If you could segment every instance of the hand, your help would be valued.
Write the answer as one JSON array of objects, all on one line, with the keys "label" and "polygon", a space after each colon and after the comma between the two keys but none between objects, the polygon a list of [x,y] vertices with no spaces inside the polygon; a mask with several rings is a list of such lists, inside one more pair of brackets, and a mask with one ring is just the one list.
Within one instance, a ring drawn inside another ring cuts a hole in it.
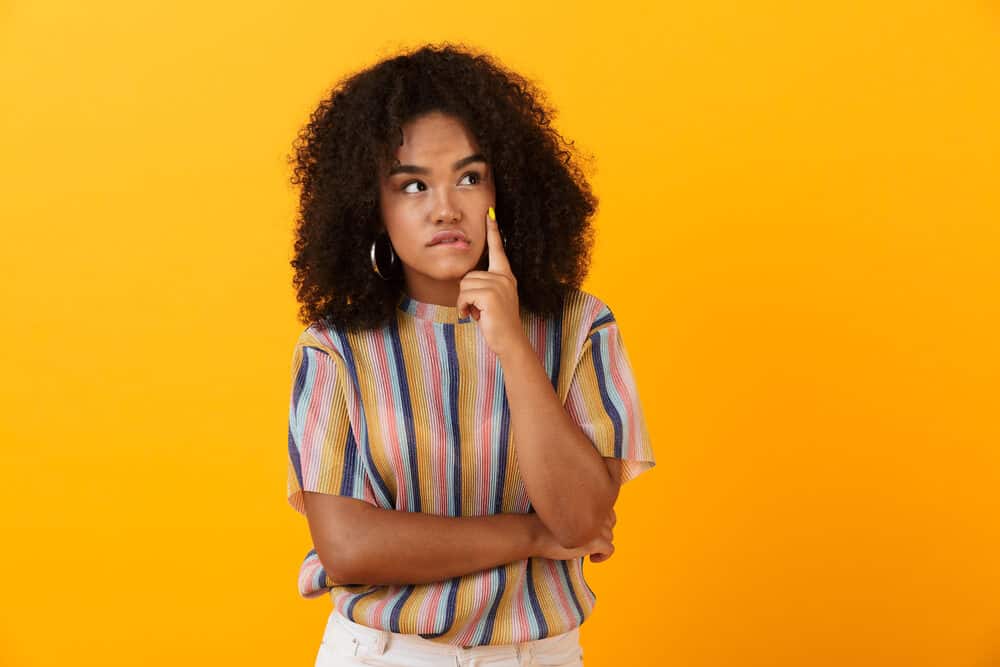
[{"label": "hand", "polygon": [[486,218],[486,238],[489,257],[486,271],[473,270],[466,273],[460,282],[460,288],[457,305],[461,317],[465,317],[471,312],[481,331],[489,348],[499,356],[522,344],[529,344],[525,335],[520,318],[520,310],[516,279],[513,275],[506,255],[504,251],[497,221],[487,213]]},{"label": "hand", "polygon": [[600,534],[587,543],[578,547],[570,548],[563,547],[556,539],[536,514],[528,515],[535,518],[536,540],[536,556],[558,560],[567,560],[581,557],[590,554],[591,562],[597,563],[606,561],[614,552],[615,548],[613,544],[613,527],[616,522],[616,516],[613,508],[603,526]]},{"label": "hand", "polygon": [[[613,529],[617,521],[614,509],[612,508],[604,526],[604,530],[608,537],[609,541],[613,540]],[[612,543],[611,547],[611,551],[606,553],[602,552],[595,553],[591,553],[591,562],[596,563],[602,562],[610,558],[615,549]]]}]

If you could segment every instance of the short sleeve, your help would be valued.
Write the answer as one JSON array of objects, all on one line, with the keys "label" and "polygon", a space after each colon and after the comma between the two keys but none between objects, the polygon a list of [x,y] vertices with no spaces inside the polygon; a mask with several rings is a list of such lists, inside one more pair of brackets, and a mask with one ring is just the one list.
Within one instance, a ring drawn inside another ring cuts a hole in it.
[{"label": "short sleeve", "polygon": [[289,503],[301,514],[305,514],[303,491],[307,491],[348,496],[365,500],[365,480],[363,463],[350,421],[345,388],[346,364],[336,351],[298,343],[293,354],[291,374],[292,383],[288,425],[288,457],[287,494]]},{"label": "short sleeve", "polygon": [[566,399],[567,411],[589,438],[602,456],[623,460],[622,484],[632,479],[656,465],[642,406],[629,357],[616,320],[608,307],[603,306],[596,320],[591,323]]}]

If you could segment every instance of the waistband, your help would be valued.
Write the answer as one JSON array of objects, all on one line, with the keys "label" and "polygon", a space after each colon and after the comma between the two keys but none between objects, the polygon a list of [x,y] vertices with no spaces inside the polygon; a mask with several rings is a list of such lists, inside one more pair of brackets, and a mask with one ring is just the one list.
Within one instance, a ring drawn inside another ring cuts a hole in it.
[{"label": "waistband", "polygon": [[373,648],[375,654],[382,654],[389,646],[409,648],[422,653],[468,658],[475,657],[488,657],[536,655],[558,650],[563,651],[571,645],[576,647],[580,646],[580,631],[578,626],[567,632],[539,639],[503,645],[486,645],[465,647],[433,641],[414,634],[395,633],[366,626],[352,621],[334,607],[329,617],[328,626],[339,625],[359,641]]}]

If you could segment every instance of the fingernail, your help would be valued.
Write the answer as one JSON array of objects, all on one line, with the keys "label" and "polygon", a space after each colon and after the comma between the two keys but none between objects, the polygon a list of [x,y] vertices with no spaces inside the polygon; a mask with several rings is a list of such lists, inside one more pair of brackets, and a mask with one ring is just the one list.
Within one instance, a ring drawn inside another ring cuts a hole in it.
[{"label": "fingernail", "polygon": [[496,217],[495,214],[494,209],[491,205],[488,209],[488,214],[491,220],[496,221]]}]

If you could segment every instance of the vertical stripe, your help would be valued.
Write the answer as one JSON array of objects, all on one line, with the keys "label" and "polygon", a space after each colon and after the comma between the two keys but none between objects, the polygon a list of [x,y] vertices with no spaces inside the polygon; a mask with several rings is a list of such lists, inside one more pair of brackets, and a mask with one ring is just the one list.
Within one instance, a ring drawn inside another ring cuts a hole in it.
[{"label": "vertical stripe", "polygon": [[548,356],[550,365],[549,370],[550,380],[555,390],[558,391],[558,380],[561,362],[562,346],[563,326],[561,318],[549,318],[547,321],[548,328],[552,331],[550,338],[552,348]]},{"label": "vertical stripe", "polygon": [[357,446],[353,436],[353,432],[348,430],[346,437],[344,464],[343,474],[339,491],[340,495],[356,497],[357,485],[357,480],[355,475],[355,471],[357,455]]},{"label": "vertical stripe", "polygon": [[[379,507],[386,508],[393,506],[389,489],[372,457],[368,438],[367,421],[364,417],[364,411],[356,408],[353,412],[361,416],[357,439],[365,457],[365,470],[366,476],[372,483]],[[346,335],[338,331],[333,331],[338,343],[337,347],[345,361],[353,388],[353,394],[356,401],[360,402],[362,394],[359,379],[359,370],[352,347]]]},{"label": "vertical stripe", "polygon": [[298,348],[296,352],[296,358],[300,360],[293,386],[288,431],[288,449],[300,489],[302,488],[303,480],[300,455],[297,442],[301,440],[300,432],[293,432],[293,426],[297,429],[298,421],[291,418],[298,413],[297,409],[308,372],[308,359],[304,354],[304,349]]},{"label": "vertical stripe", "polygon": [[497,579],[496,589],[493,594],[493,601],[487,613],[483,628],[476,643],[477,645],[488,644],[492,638],[496,621],[497,610],[503,597],[506,586],[506,571],[504,567],[494,568]]},{"label": "vertical stripe", "polygon": [[459,367],[455,339],[455,326],[447,325],[442,328],[448,359],[448,368],[446,376],[448,383],[448,409],[445,417],[451,428],[451,445],[452,475],[450,485],[452,495],[449,504],[449,516],[460,516],[462,508],[462,472],[460,428],[459,417]]},{"label": "vertical stripe", "polygon": [[614,389],[613,395],[616,399],[615,403],[619,406],[619,412],[622,416],[622,444],[618,449],[623,457],[638,454],[632,451],[625,452],[625,447],[636,443],[637,433],[633,433],[635,423],[635,399],[631,387],[634,387],[634,380],[628,366],[628,361],[620,338],[621,333],[616,325],[607,333],[611,338],[608,342],[608,367],[611,372],[610,381]]},{"label": "vertical stripe", "polygon": [[526,566],[527,570],[526,574],[527,590],[530,603],[531,616],[528,617],[533,627],[533,634],[541,638],[549,635],[548,626],[540,605],[535,585],[533,569],[533,565],[536,561],[542,559],[528,558]]},{"label": "vertical stripe", "polygon": [[608,415],[611,419],[614,427],[614,456],[618,458],[622,457],[622,419],[619,409],[621,398],[618,393],[610,375],[610,370],[605,363],[608,357],[607,335],[611,329],[605,328],[592,335],[593,343],[591,349],[592,362],[596,371],[601,400]]},{"label": "vertical stripe", "polygon": [[401,429],[405,434],[404,461],[406,494],[408,500],[407,511],[421,512],[419,492],[419,473],[415,437],[413,426],[414,422],[407,371],[403,359],[399,334],[398,321],[389,326],[386,341],[390,354],[393,395],[394,412],[397,417],[397,434]]},{"label": "vertical stripe", "polygon": [[400,633],[404,631],[400,628],[399,620],[400,614],[405,603],[415,589],[415,585],[409,585],[404,587],[392,605],[388,627],[391,632]]},{"label": "vertical stripe", "polygon": [[[562,582],[568,598],[575,608],[577,622],[582,622],[584,615],[579,601],[573,586],[569,570],[569,560],[558,561],[562,577]],[[581,558],[573,560],[582,560],[582,556]]]},{"label": "vertical stripe", "polygon": [[504,512],[504,491],[507,479],[507,466],[509,454],[510,428],[510,416],[508,399],[505,390],[502,372],[498,365],[497,382],[498,388],[496,393],[502,398],[497,405],[492,421],[494,428],[495,436],[492,440],[496,443],[496,474],[494,478],[493,501],[492,514],[498,514]]}]

